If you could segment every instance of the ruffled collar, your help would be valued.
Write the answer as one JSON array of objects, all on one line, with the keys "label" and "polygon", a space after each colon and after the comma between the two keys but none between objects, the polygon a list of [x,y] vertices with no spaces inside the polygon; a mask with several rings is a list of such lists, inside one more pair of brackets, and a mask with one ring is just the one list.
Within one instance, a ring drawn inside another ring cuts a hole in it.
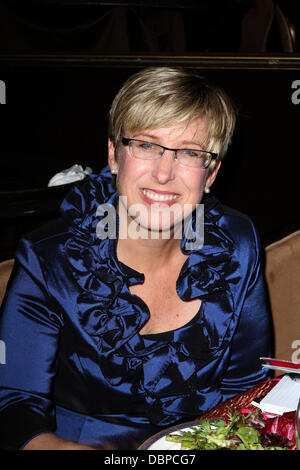
[{"label": "ruffled collar", "polygon": [[[172,362],[176,368],[183,368],[186,383],[187,370],[190,377],[214,357],[217,361],[218,355],[230,340],[236,324],[233,300],[227,280],[231,267],[230,261],[233,250],[233,243],[229,235],[218,223],[223,214],[222,205],[213,197],[206,198],[204,202],[204,245],[200,248],[187,251],[186,246],[189,241],[185,234],[181,242],[181,250],[189,255],[181,270],[176,286],[178,294],[184,301],[198,297],[205,301],[211,299],[214,303],[214,308],[210,313],[208,322],[204,314],[199,323],[197,347],[194,352],[185,345],[172,343],[167,345],[159,340],[147,345],[139,332],[149,317],[149,311],[146,304],[138,297],[130,293],[129,285],[143,283],[144,275],[119,262],[116,253],[117,239],[99,239],[96,229],[103,228],[105,214],[99,215],[98,208],[100,204],[116,207],[118,196],[111,184],[111,175],[107,166],[99,175],[89,175],[83,185],[76,186],[67,196],[61,207],[62,216],[69,225],[71,233],[64,246],[66,260],[79,287],[77,299],[79,322],[84,330],[94,342],[99,352],[99,361],[103,375],[114,386],[131,379],[137,381],[137,371],[143,369],[137,386],[137,393],[145,394],[149,409],[148,413],[153,422],[169,424],[176,418],[166,418],[167,409],[177,398],[168,401],[169,405],[162,405],[164,398],[159,398],[160,376],[156,374],[150,360],[153,354],[162,354],[166,362],[165,370]],[[194,234],[196,225],[195,215],[189,220]],[[188,362],[188,369],[184,368],[183,356]],[[189,358],[196,354],[197,358],[193,361]],[[213,325],[215,315],[217,326]]]},{"label": "ruffled collar", "polygon": [[[61,214],[70,227],[73,236],[67,241],[65,249],[68,261],[77,280],[81,287],[95,296],[103,297],[103,287],[109,285],[119,286],[121,278],[128,286],[144,282],[144,275],[124,264],[117,259],[116,251],[118,230],[118,217],[115,210],[112,211],[112,216],[116,217],[115,223],[117,228],[115,238],[99,239],[98,232],[105,219],[105,214],[99,214],[99,206],[105,204],[113,208],[117,205],[118,195],[111,182],[111,173],[107,165],[99,175],[89,175],[84,183],[73,188],[61,205]],[[177,281],[177,293],[184,300],[189,300],[196,297],[204,296],[221,289],[228,290],[228,286],[224,274],[224,262],[230,260],[233,250],[233,243],[228,233],[217,223],[223,214],[222,206],[215,197],[206,197],[204,201],[204,242],[200,249],[186,249],[186,245],[192,242],[187,238],[186,233],[197,233],[195,213],[190,219],[188,229],[184,231],[181,246],[182,252],[189,255],[182,268]],[[111,289],[116,297],[119,290],[115,287]]]}]

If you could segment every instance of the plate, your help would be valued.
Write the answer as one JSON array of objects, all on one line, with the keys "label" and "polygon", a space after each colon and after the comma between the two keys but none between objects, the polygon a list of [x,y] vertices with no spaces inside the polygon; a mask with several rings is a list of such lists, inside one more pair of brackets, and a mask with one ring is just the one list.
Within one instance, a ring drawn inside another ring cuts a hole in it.
[{"label": "plate", "polygon": [[192,427],[196,427],[200,424],[200,420],[197,420],[173,426],[169,428],[163,430],[149,438],[137,449],[140,450],[168,450],[173,451],[181,450],[181,443],[171,442],[166,440],[166,436],[169,434],[184,430],[185,431],[190,431]]}]

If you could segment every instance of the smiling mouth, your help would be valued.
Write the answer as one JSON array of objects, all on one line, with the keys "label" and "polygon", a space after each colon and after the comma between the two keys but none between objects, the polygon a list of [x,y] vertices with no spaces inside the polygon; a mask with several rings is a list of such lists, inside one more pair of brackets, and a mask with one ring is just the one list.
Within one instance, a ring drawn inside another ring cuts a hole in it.
[{"label": "smiling mouth", "polygon": [[165,194],[159,193],[146,189],[142,189],[142,193],[149,199],[155,201],[161,202],[165,202],[172,201],[179,198],[179,194],[174,194],[176,193],[170,194]]}]

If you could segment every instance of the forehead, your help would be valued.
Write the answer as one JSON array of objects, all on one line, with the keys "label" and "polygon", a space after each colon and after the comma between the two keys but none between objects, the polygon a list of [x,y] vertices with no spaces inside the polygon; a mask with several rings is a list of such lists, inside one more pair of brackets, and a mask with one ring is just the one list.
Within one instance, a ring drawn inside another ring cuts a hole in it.
[{"label": "forehead", "polygon": [[163,127],[134,130],[130,132],[130,137],[135,138],[142,138],[154,140],[159,141],[163,141],[183,143],[196,143],[201,144],[206,140],[207,134],[207,130],[206,119],[203,117],[195,118],[187,123],[183,123],[175,124]]}]

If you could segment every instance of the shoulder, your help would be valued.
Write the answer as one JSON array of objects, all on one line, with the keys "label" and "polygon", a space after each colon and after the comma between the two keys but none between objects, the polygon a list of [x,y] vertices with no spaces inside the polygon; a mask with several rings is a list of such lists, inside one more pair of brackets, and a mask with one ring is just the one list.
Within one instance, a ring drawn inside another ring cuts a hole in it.
[{"label": "shoulder", "polygon": [[233,230],[233,235],[237,230],[237,234],[246,236],[246,238],[252,237],[252,236],[257,234],[257,230],[253,221],[248,215],[228,206],[221,204],[222,210],[222,214],[220,219],[220,223],[229,227]]},{"label": "shoulder", "polygon": [[66,222],[63,218],[57,218],[48,222],[47,222],[24,236],[22,240],[27,242],[35,246],[41,246],[44,244],[50,244],[54,242],[59,242],[59,240],[65,240],[70,234],[70,228]]},{"label": "shoulder", "polygon": [[21,262],[24,266],[28,264],[31,258],[35,259],[36,263],[41,262],[45,270],[57,270],[58,265],[62,266],[63,263],[68,265],[68,258],[71,254],[78,258],[85,249],[96,248],[99,241],[97,233],[97,228],[100,221],[98,211],[99,205],[115,201],[116,193],[109,182],[108,172],[104,169],[105,171],[98,175],[88,175],[83,182],[80,182],[71,188],[61,205],[60,210],[60,217],[49,222],[23,237],[20,241],[16,255],[16,259]]},{"label": "shoulder", "polygon": [[261,248],[259,234],[254,222],[249,216],[231,207],[221,204],[218,200],[212,210],[215,214],[216,224],[227,233],[233,244],[234,250],[241,250],[245,253],[251,251],[257,254]]},{"label": "shoulder", "polygon": [[37,244],[42,243],[53,238],[61,237],[65,236],[70,232],[70,228],[64,219],[60,217],[54,219],[49,221],[38,227],[26,235],[24,238],[30,240],[33,244]]},{"label": "shoulder", "polygon": [[44,260],[44,264],[50,264],[56,260],[57,262],[59,256],[62,251],[62,248],[71,235],[71,231],[66,222],[61,217],[44,224],[31,232],[22,237],[17,248],[15,256],[16,260],[24,266],[32,264],[34,259]]}]

